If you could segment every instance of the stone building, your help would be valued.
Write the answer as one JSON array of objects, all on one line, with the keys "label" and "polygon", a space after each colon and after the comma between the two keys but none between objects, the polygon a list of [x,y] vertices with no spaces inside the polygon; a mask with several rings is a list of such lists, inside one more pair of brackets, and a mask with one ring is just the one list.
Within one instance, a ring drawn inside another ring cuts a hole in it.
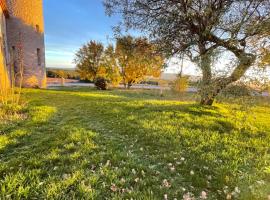
[{"label": "stone building", "polygon": [[[12,81],[14,76],[16,77],[16,84],[21,83],[25,87],[46,87],[45,53],[44,38],[44,30],[43,13],[42,0],[0,0],[3,19],[1,21],[1,26],[4,27],[1,34],[2,38],[1,42],[4,61],[4,66],[0,68],[6,69],[10,81]],[[20,75],[20,74],[22,74],[22,79]]]},{"label": "stone building", "polygon": [[9,59],[9,54],[7,45],[6,30],[6,18],[8,18],[7,6],[5,2],[2,0],[0,0],[0,83],[1,95],[3,90],[4,92],[6,88],[8,88],[10,83],[8,71],[9,71],[8,66],[7,64],[10,62]]}]

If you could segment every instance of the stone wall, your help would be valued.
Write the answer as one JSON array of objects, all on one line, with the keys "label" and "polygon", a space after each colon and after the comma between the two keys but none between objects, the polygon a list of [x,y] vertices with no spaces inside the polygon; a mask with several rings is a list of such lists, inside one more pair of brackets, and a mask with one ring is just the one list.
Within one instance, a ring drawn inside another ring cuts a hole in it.
[{"label": "stone wall", "polygon": [[2,8],[2,4],[1,3],[0,10],[0,96],[5,95],[5,93],[10,86],[10,82],[8,74],[7,64],[9,57],[9,55],[7,49],[6,30],[6,21],[4,11]]},{"label": "stone wall", "polygon": [[45,55],[44,38],[44,30],[43,13],[42,0],[7,0],[7,4],[10,17],[7,20],[7,34],[8,44],[10,51],[12,60],[11,63],[17,73],[22,69],[23,71],[23,87],[46,87]]}]

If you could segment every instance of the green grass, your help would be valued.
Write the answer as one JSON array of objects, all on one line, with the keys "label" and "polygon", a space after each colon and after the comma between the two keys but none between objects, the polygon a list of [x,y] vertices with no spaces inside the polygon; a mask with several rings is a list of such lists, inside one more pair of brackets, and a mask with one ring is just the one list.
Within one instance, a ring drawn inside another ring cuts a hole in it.
[{"label": "green grass", "polygon": [[23,99],[28,102],[28,107],[23,112],[21,121],[17,119],[4,120],[0,121],[0,199],[157,199],[164,199],[166,194],[169,199],[183,199],[183,195],[190,195],[199,200],[202,191],[206,191],[208,199],[225,199],[231,195],[233,199],[268,199],[270,188],[270,105],[269,100],[265,99],[259,104],[237,104],[219,103],[212,107],[201,107],[193,101],[193,95],[178,96],[166,94],[161,98],[156,91],[126,91],[116,90],[103,92],[90,89],[63,89],[57,90],[23,90]]}]

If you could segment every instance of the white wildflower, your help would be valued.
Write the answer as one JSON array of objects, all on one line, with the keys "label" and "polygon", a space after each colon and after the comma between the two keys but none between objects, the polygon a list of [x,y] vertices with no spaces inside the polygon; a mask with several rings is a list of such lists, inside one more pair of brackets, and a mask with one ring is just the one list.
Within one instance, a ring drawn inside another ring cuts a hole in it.
[{"label": "white wildflower", "polygon": [[123,184],[124,183],[126,182],[124,178],[120,178],[122,179],[120,180]]},{"label": "white wildflower", "polygon": [[234,191],[239,194],[241,192],[239,188],[237,187],[235,187]]},{"label": "white wildflower", "polygon": [[174,166],[172,166],[171,168],[170,166],[170,171],[173,172],[176,170]]},{"label": "white wildflower", "polygon": [[195,173],[192,169],[190,172],[190,175],[194,175]]},{"label": "white wildflower", "polygon": [[162,186],[167,188],[171,187],[171,185],[167,179],[164,179],[162,183]]},{"label": "white wildflower", "polygon": [[189,192],[183,195],[183,200],[193,200],[195,199],[191,196],[193,196],[191,192],[190,194]]},{"label": "white wildflower", "polygon": [[69,178],[69,174],[64,174],[63,173],[62,178],[65,180]]},{"label": "white wildflower", "polygon": [[142,176],[145,176],[145,173],[143,169],[141,172]]},{"label": "white wildflower", "polygon": [[132,169],[132,173],[135,175],[136,174],[136,170],[134,169]]},{"label": "white wildflower", "polygon": [[207,193],[204,191],[202,191],[200,197],[202,199],[207,199]]},{"label": "white wildflower", "polygon": [[107,167],[111,165],[111,161],[109,160],[108,159],[105,165],[106,167],[107,165]]},{"label": "white wildflower", "polygon": [[228,190],[228,186],[224,186],[223,191],[226,195],[229,191]]},{"label": "white wildflower", "polygon": [[40,186],[44,184],[44,182],[40,182],[38,185]]},{"label": "white wildflower", "polygon": [[168,200],[168,195],[166,193],[164,196],[164,200]]},{"label": "white wildflower", "polygon": [[256,182],[260,185],[264,185],[265,183],[265,181],[263,180],[261,180]]},{"label": "white wildflower", "polygon": [[232,199],[232,195],[229,193],[228,195],[227,193],[226,200],[231,200]]},{"label": "white wildflower", "polygon": [[183,187],[181,187],[182,192],[183,191],[185,191],[187,190]]},{"label": "white wildflower", "polygon": [[210,169],[208,168],[210,167],[204,166],[202,167],[206,170]]},{"label": "white wildflower", "polygon": [[112,184],[110,188],[113,192],[116,192],[117,190],[117,186],[114,184]]}]

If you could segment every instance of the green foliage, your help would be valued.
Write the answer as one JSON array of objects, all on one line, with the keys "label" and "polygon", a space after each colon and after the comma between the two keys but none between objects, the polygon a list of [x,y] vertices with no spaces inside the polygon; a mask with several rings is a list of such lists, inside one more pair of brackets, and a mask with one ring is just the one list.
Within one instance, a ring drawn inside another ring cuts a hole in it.
[{"label": "green foliage", "polygon": [[102,78],[108,80],[112,83],[113,86],[118,86],[121,80],[118,64],[117,66],[117,59],[116,59],[114,47],[110,44],[105,50],[102,44],[94,41],[91,41],[85,45],[78,51],[76,55],[75,62],[77,65],[77,72],[79,73],[82,80],[93,81],[98,77],[98,79]]},{"label": "green foliage", "polygon": [[103,61],[103,56],[104,48],[103,44],[100,43],[95,41],[90,41],[79,49],[75,56],[75,60],[74,61],[76,65],[77,69],[77,71],[80,75],[81,79],[88,80],[94,80],[96,77],[99,69]]},{"label": "green foliage", "polygon": [[[270,108],[269,99],[254,98],[254,105],[246,111],[236,100],[234,104],[220,103],[216,104],[212,107],[201,107],[193,101],[191,94],[175,96],[164,90],[164,97],[160,97],[158,91],[138,90],[123,90],[99,91],[87,88],[76,89],[68,88],[52,91],[23,89],[23,99],[28,99],[29,103],[28,116],[27,120],[6,124],[0,121],[0,199],[157,199],[164,199],[164,194],[170,199],[183,199],[183,195],[191,194],[198,200],[204,190],[209,200],[225,199],[231,195],[233,199],[254,200],[267,199],[270,184],[269,180]],[[246,123],[239,123],[237,119],[241,118],[245,116]],[[178,97],[184,101],[179,102]]]},{"label": "green foliage", "polygon": [[[247,0],[243,1],[235,0],[216,0],[212,1],[200,0],[188,0],[184,1],[160,0],[151,1],[143,0],[104,0],[104,5],[109,16],[115,14],[122,17],[122,22],[119,29],[123,26],[127,29],[137,29],[146,34],[158,44],[160,49],[167,55],[167,58],[180,55],[185,56],[198,65],[201,70],[203,77],[201,93],[201,105],[212,105],[215,99],[221,91],[229,85],[239,80],[243,77],[247,70],[254,66],[260,66],[258,59],[264,66],[269,65],[269,32],[270,0]],[[214,76],[214,69],[217,65],[217,61],[223,58],[228,59],[229,53],[235,66],[225,65],[222,70],[228,71],[228,75]],[[260,49],[266,50],[265,55],[261,55]]]},{"label": "green foliage", "polygon": [[241,84],[234,84],[229,86],[222,91],[221,95],[228,96],[237,97],[246,96],[250,96],[251,94],[251,89],[247,86],[243,84],[239,83]]}]

